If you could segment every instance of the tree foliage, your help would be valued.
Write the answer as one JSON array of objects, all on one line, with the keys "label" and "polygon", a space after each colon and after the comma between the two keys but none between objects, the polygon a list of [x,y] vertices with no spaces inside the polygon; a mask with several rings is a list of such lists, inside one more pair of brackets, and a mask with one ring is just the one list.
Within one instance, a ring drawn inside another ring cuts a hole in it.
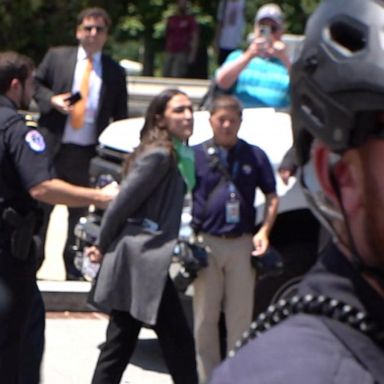
[{"label": "tree foliage", "polygon": [[0,0],[0,22],[2,26],[2,32],[0,36],[0,42],[2,50],[12,49],[31,56],[38,62],[49,47],[55,45],[76,44],[75,38],[76,18],[78,13],[84,8],[90,6],[100,6],[105,8],[110,14],[115,23],[117,22],[120,15],[124,13],[125,5],[126,1],[114,1],[98,0],[100,1],[80,0],[52,1],[51,0]]},{"label": "tree foliage", "polygon": [[[0,45],[2,50],[12,49],[31,56],[38,62],[50,46],[76,43],[74,34],[76,25],[76,16],[81,9],[88,6],[100,6],[106,9],[112,17],[114,27],[106,49],[117,59],[125,57],[143,61],[145,74],[153,74],[156,63],[156,57],[162,54],[164,43],[164,34],[166,19],[175,9],[176,0],[68,0],[64,1],[40,0],[0,0],[0,22],[2,26],[2,32],[0,36]],[[291,33],[302,33],[307,18],[321,0],[275,0],[282,8],[286,16],[286,23],[287,31]],[[211,43],[216,21],[216,11],[219,0],[190,0],[190,8],[195,15],[204,33],[203,38],[206,45]],[[247,0],[246,15],[249,30],[252,28],[254,17],[258,8],[268,1],[262,0]]]}]

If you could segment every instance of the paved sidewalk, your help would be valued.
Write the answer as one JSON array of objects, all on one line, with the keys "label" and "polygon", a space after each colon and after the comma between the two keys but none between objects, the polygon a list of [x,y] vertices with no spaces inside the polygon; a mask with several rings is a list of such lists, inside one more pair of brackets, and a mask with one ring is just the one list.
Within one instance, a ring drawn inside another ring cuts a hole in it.
[{"label": "paved sidewalk", "polygon": [[64,263],[63,262],[62,255],[67,229],[67,210],[65,206],[57,205],[52,212],[51,219],[48,229],[46,243],[45,260],[37,275],[38,279],[52,281],[64,281],[65,277]]},{"label": "paved sidewalk", "polygon": [[[107,315],[95,312],[76,312],[90,309],[86,306],[86,297],[91,284],[87,282],[64,282],[64,265],[61,257],[66,229],[66,208],[62,206],[55,206],[50,226],[48,230],[46,259],[38,273],[38,283],[45,300],[47,313],[46,330],[46,343],[42,369],[42,384],[90,384],[92,375],[99,353],[98,347],[105,339],[105,334],[107,323]],[[166,367],[154,332],[149,329],[143,329],[139,337],[139,342],[133,357],[123,376],[121,384],[171,384],[172,381]]]},{"label": "paved sidewalk", "polygon": [[[86,384],[90,383],[99,352],[98,346],[104,341],[107,322],[106,316],[95,313],[80,314],[66,313],[53,313],[47,312],[46,345],[42,370],[42,377],[41,384]],[[134,355],[121,380],[121,384],[173,384],[166,367],[154,331],[147,329],[143,329],[140,334],[140,339]]]}]

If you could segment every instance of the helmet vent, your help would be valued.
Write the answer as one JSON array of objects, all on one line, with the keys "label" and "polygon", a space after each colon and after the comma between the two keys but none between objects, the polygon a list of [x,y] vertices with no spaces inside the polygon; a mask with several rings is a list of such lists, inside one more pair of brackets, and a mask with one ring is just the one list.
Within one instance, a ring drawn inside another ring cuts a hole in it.
[{"label": "helmet vent", "polygon": [[343,50],[351,53],[355,53],[362,50],[366,47],[367,42],[366,35],[363,31],[345,22],[339,21],[332,24],[329,29],[331,42]]}]

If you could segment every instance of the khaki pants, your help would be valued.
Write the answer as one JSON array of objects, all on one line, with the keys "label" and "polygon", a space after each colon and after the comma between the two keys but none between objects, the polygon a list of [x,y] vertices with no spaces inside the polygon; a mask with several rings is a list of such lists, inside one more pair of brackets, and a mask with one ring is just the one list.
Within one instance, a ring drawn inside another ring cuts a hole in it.
[{"label": "khaki pants", "polygon": [[202,240],[211,250],[208,267],[201,270],[194,282],[193,308],[194,312],[194,330],[199,377],[201,383],[205,383],[210,377],[214,369],[220,362],[219,332],[218,325],[221,311],[224,311],[227,334],[227,347],[228,351],[232,349],[237,341],[241,338],[242,333],[248,329],[252,319],[255,277],[255,272],[250,263],[250,255],[253,248],[252,235],[246,235],[236,238],[221,238],[201,233]]}]

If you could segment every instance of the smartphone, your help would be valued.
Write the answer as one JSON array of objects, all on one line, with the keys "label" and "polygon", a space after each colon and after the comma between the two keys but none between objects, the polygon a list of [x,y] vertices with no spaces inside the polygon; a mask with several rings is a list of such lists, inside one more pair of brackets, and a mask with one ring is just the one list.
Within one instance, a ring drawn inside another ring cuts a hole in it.
[{"label": "smartphone", "polygon": [[271,27],[268,25],[261,25],[259,28],[260,36],[265,38],[266,40],[270,40],[269,39],[271,35]]},{"label": "smartphone", "polygon": [[80,100],[81,100],[82,96],[81,96],[80,92],[77,92],[72,94],[67,98],[64,100],[68,102],[70,106],[73,105]]},{"label": "smartphone", "polygon": [[268,49],[271,43],[271,27],[268,25],[260,25],[259,28],[259,36],[262,40],[259,45],[259,50],[260,54],[264,55],[264,54]]}]

